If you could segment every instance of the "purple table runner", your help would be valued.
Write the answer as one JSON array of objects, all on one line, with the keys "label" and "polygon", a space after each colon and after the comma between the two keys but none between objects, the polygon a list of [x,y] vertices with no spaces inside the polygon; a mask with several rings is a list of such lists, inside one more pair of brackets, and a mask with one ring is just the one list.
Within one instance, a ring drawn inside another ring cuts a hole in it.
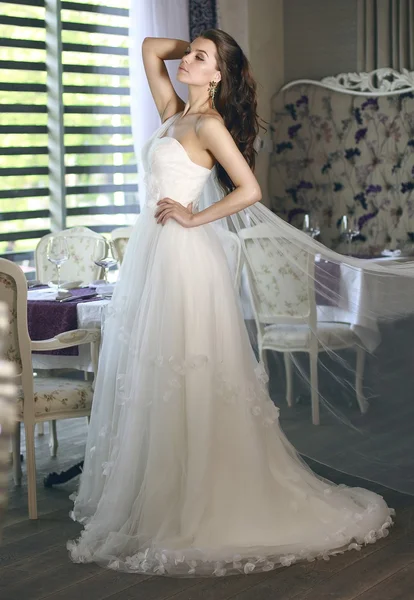
[{"label": "purple table runner", "polygon": [[[48,339],[53,337],[58,334],[78,328],[77,311],[77,304],[80,302],[87,302],[88,298],[76,299],[66,302],[58,302],[54,300],[28,300],[27,306],[28,314],[28,326],[29,334],[31,339],[37,341]],[[79,347],[76,346],[59,350],[53,350],[46,352],[42,352],[36,351],[36,353],[57,355],[76,356],[79,354]],[[83,296],[87,294],[91,295],[90,300],[95,300],[94,294],[96,293],[94,288],[82,288],[69,291],[74,296]]]}]

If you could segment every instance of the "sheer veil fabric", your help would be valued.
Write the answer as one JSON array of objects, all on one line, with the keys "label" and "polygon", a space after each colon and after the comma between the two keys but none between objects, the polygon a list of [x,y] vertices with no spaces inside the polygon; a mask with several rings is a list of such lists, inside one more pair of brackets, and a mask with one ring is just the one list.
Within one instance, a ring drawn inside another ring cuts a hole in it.
[{"label": "sheer veil fabric", "polygon": [[[338,486],[312,473],[279,427],[279,410],[268,394],[268,377],[251,344],[242,309],[285,330],[287,340],[292,326],[295,335],[302,335],[305,326],[310,343],[316,341],[345,373],[344,379],[331,368],[337,385],[348,385],[350,367],[338,341],[348,342],[350,334],[345,327],[336,331],[318,327],[309,290],[318,287],[319,301],[329,301],[329,306],[354,312],[370,334],[363,339],[375,349],[379,343],[375,327],[379,310],[371,304],[362,322],[358,302],[343,296],[336,269],[326,271],[323,281],[318,280],[314,264],[323,258],[340,268],[373,277],[380,292],[384,283],[412,285],[412,271],[409,267],[375,265],[339,256],[283,222],[259,203],[226,220],[187,230],[171,220],[163,228],[153,219],[157,200],[168,196],[199,211],[223,196],[214,172],[193,163],[179,142],[165,135],[177,114],[162,125],[143,148],[142,163],[146,173],[146,202],[129,242],[114,295],[107,311],[84,467],[72,517],[84,525],[80,538],[67,544],[74,562],[94,562],[121,571],[177,576],[216,576],[265,571],[303,560],[323,558],[373,542],[387,535],[393,513],[382,497],[366,489]],[[239,234],[244,251],[243,302],[235,288],[223,241],[228,229]],[[320,397],[324,407],[347,429],[355,426],[344,419],[329,398]],[[385,318],[400,318],[404,307],[398,303]],[[263,289],[271,289],[273,302],[263,295]],[[305,382],[309,383],[308,375],[298,362]],[[353,343],[363,344],[353,331]],[[320,436],[322,427],[309,426]],[[269,272],[269,257],[276,270]]]}]

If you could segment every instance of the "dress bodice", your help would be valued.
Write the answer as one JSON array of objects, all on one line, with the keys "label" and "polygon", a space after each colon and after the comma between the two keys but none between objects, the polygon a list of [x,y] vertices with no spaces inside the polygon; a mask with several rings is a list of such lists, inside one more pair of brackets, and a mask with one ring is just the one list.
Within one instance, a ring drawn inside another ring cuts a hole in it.
[{"label": "dress bodice", "polygon": [[155,206],[158,200],[168,197],[186,206],[192,202],[195,207],[205,184],[212,171],[192,161],[182,144],[175,138],[166,136],[162,137],[156,136],[143,148],[143,163],[146,173],[145,178],[146,190],[146,206]]}]

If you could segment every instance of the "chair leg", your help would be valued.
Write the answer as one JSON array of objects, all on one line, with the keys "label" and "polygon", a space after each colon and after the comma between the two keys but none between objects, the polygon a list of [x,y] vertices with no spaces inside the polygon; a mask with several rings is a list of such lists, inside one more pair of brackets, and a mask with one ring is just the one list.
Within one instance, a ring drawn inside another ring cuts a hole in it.
[{"label": "chair leg", "polygon": [[92,387],[92,391],[96,390],[95,389],[96,378],[98,370],[99,360],[100,342],[92,342],[91,345],[91,359],[93,368]]},{"label": "chair leg", "polygon": [[310,352],[310,373],[311,393],[312,415],[312,422],[315,426],[320,424],[319,397],[318,380],[318,352]]},{"label": "chair leg", "polygon": [[356,381],[355,383],[357,400],[361,413],[366,413],[368,409],[369,405],[363,394],[363,378],[365,359],[365,350],[361,346],[357,346],[356,351]]},{"label": "chair leg", "polygon": [[56,457],[57,455],[58,444],[56,420],[54,420],[49,422],[49,442],[50,452],[52,457]]},{"label": "chair leg", "polygon": [[20,486],[22,479],[22,473],[20,453],[21,439],[21,422],[17,422],[14,434],[12,437],[12,446],[13,468],[13,475],[14,481],[16,486]]},{"label": "chair leg", "polygon": [[293,407],[293,383],[292,362],[292,358],[290,352],[284,352],[284,358],[286,378],[286,400],[289,407]]},{"label": "chair leg", "polygon": [[28,497],[29,519],[38,519],[37,510],[36,474],[35,452],[34,437],[34,424],[29,425],[25,423],[26,443],[26,453],[27,457],[26,464],[28,491]]},{"label": "chair leg", "polygon": [[40,422],[38,423],[37,424],[37,435],[39,436],[43,436],[44,434],[44,422]]},{"label": "chair leg", "polygon": [[262,363],[267,374],[269,377],[269,369],[268,365],[267,354],[265,349],[261,348],[260,351],[260,362]]}]

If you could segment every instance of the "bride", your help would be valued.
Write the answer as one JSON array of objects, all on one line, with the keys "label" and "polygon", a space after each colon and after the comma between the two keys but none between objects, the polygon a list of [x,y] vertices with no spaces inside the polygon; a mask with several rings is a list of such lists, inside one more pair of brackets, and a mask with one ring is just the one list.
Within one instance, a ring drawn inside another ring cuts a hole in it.
[{"label": "bride", "polygon": [[[216,222],[260,202],[262,192],[253,173],[255,153],[253,146],[258,130],[256,88],[247,59],[235,41],[222,30],[208,30],[190,44],[181,40],[149,38],[143,42],[143,59],[151,91],[163,124],[143,148],[143,167],[146,173],[147,200],[130,239],[118,282],[106,318],[83,474],[71,517],[85,525],[79,540],[67,543],[73,562],[95,562],[122,571],[177,576],[216,576],[264,571],[361,547],[387,535],[393,512],[379,496],[367,490],[336,485],[315,475],[301,460],[278,426],[278,410],[268,396],[265,371],[252,350]],[[181,58],[177,78],[190,88],[186,104],[174,92],[163,61]],[[204,189],[215,176],[226,196],[204,208],[198,204]]]}]

